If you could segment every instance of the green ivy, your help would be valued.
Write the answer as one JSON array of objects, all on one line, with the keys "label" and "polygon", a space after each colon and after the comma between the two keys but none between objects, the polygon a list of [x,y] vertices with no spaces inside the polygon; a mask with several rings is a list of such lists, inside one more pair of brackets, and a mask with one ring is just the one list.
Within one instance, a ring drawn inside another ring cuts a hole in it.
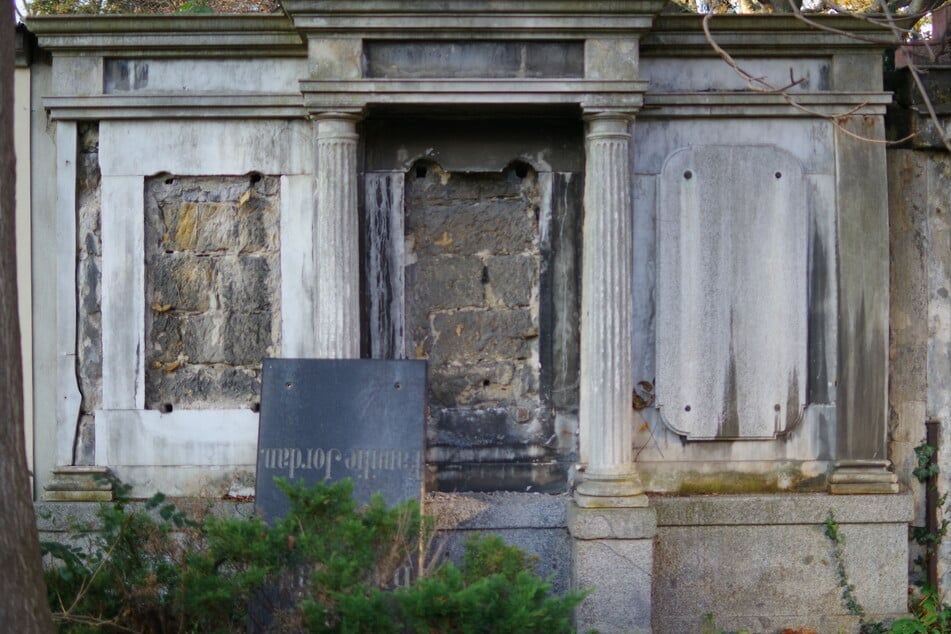
[{"label": "green ivy", "polygon": [[[855,596],[854,589],[846,574],[842,549],[843,539],[833,513],[831,509],[825,522],[825,534],[832,544],[832,553],[839,585],[842,589],[842,601],[849,613],[860,618],[860,634],[951,634],[951,607],[946,604],[936,589],[926,585],[909,598],[910,617],[899,619],[890,624],[865,620],[865,611]],[[912,474],[921,482],[931,486],[930,479],[939,474],[939,466],[931,461],[936,451],[935,447],[923,442],[915,448],[917,464]],[[925,548],[927,553],[935,551],[948,532],[948,520],[944,519],[936,533],[920,527],[911,527],[910,538]],[[947,495],[939,497],[937,504],[939,509],[943,509]],[[920,556],[915,562],[924,567],[924,560]]]}]

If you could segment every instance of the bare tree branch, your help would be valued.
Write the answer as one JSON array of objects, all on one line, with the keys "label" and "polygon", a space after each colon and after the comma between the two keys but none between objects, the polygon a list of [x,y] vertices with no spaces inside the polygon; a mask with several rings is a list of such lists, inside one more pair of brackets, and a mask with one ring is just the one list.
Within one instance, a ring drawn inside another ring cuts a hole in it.
[{"label": "bare tree branch", "polygon": [[863,103],[841,113],[829,114],[809,108],[800,103],[788,92],[791,88],[801,83],[803,79],[795,79],[791,68],[790,73],[791,83],[783,87],[775,87],[764,78],[755,76],[740,66],[732,56],[720,46],[713,37],[709,27],[709,23],[713,15],[708,13],[703,17],[702,24],[706,40],[711,47],[733,70],[747,81],[748,88],[752,91],[781,96],[786,103],[797,110],[815,117],[830,121],[837,129],[848,136],[867,142],[887,145],[901,143],[911,138],[910,136],[896,141],[890,141],[862,136],[851,131],[843,124],[846,118],[854,116],[869,104]]}]

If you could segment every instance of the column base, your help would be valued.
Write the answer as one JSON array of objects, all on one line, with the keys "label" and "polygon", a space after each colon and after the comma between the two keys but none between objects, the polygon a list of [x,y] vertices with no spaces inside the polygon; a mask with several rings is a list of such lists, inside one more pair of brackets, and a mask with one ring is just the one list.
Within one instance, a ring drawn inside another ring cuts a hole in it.
[{"label": "column base", "polygon": [[51,481],[45,485],[42,497],[43,501],[67,502],[88,501],[113,501],[113,483],[107,478],[110,472],[107,467],[95,466],[60,466],[53,469]]},{"label": "column base", "polygon": [[583,481],[575,489],[575,503],[581,508],[638,508],[648,506],[649,501],[642,488],[637,474],[620,476],[608,476],[593,474],[585,474]]},{"label": "column base", "polygon": [[834,494],[848,495],[861,494],[893,494],[899,492],[897,475],[888,470],[890,463],[886,460],[844,460],[835,462],[834,470],[829,479],[829,493]]}]

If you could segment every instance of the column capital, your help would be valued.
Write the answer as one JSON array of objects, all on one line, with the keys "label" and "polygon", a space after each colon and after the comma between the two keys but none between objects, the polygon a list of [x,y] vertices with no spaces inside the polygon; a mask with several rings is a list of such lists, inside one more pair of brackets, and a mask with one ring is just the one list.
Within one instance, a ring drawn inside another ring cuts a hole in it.
[{"label": "column capital", "polygon": [[342,109],[314,112],[309,113],[309,118],[313,121],[318,140],[341,138],[357,140],[358,136],[356,132],[356,126],[364,117],[363,109]]},{"label": "column capital", "polygon": [[323,121],[351,121],[354,123],[358,122],[364,118],[364,110],[361,108],[342,108],[338,109],[309,112],[309,117],[313,120],[318,122]]},{"label": "column capital", "polygon": [[622,109],[583,107],[582,114],[582,119],[590,124],[600,123],[601,124],[620,123],[629,124],[635,117],[636,111],[628,109]]}]

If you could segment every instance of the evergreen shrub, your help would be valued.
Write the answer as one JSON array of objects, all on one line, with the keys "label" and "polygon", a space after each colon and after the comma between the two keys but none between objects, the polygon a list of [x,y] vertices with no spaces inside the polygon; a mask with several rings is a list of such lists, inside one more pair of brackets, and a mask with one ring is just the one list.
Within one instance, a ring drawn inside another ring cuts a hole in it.
[{"label": "evergreen shrub", "polygon": [[572,612],[587,593],[552,595],[550,583],[533,572],[534,558],[493,535],[469,538],[459,567],[450,562],[422,564],[432,530],[415,501],[389,508],[379,497],[363,507],[353,502],[350,481],[308,487],[279,483],[291,503],[288,515],[269,524],[256,517],[214,517],[207,513],[185,513],[159,493],[142,505],[128,500],[128,487],[116,483],[117,501],[101,505],[96,527],[73,526],[66,543],[44,542],[48,596],[60,633],[133,632],[147,634],[259,632],[423,633],[534,632],[549,634],[572,631]]}]

